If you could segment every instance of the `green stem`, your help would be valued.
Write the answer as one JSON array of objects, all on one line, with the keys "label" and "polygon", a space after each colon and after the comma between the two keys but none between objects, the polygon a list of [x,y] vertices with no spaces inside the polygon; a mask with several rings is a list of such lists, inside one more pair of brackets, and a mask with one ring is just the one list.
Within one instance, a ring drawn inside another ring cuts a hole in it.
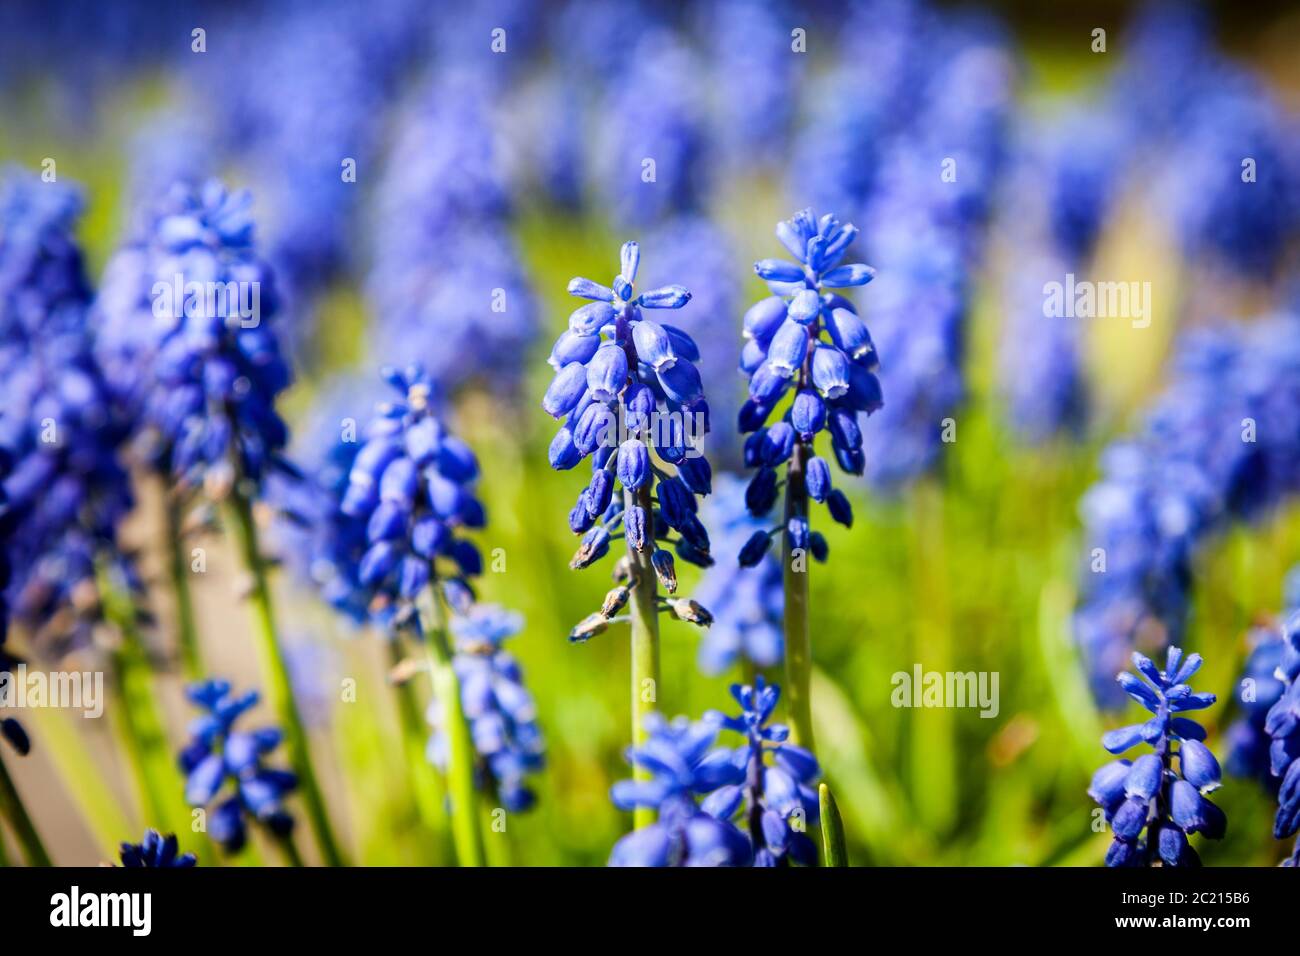
[{"label": "green stem", "polygon": [[[426,743],[430,731],[413,682],[408,680],[394,686],[402,737],[402,746],[420,820],[434,833],[442,832],[446,822],[443,788],[438,775],[428,758]],[[394,666],[401,662],[403,655],[402,644],[396,637],[389,639],[390,661]]]},{"label": "green stem", "polygon": [[150,663],[139,632],[134,601],[116,586],[106,568],[100,566],[98,576],[100,593],[105,617],[119,633],[119,643],[113,653],[113,681],[119,705],[112,714],[121,742],[129,757],[147,825],[159,827],[165,832],[183,833],[189,817],[182,799],[183,785],[166,734],[164,721],[159,711]]},{"label": "green stem", "polygon": [[[647,481],[637,493],[624,490],[625,509],[638,505],[645,510],[647,549],[644,553],[628,549],[634,581],[630,598],[631,650],[631,706],[633,747],[640,747],[646,740],[645,717],[656,710],[660,675],[660,654],[657,594],[657,580],[649,555],[654,542],[653,512],[649,485]],[[634,828],[641,829],[655,822],[656,816],[654,808],[638,807],[634,810]],[[653,774],[647,769],[634,764],[632,777],[637,780],[649,780]]]},{"label": "green stem", "polygon": [[29,866],[52,866],[51,861],[2,759],[0,759],[0,811],[9,823],[19,843],[22,847]]},{"label": "green stem", "polygon": [[168,568],[176,607],[176,619],[177,635],[183,673],[188,681],[199,681],[205,676],[199,644],[195,612],[189,577],[190,571],[181,531],[182,514],[180,502],[175,499],[170,489],[164,489]]},{"label": "green stem", "polygon": [[344,866],[343,857],[333,832],[312,762],[308,739],[296,702],[286,661],[277,637],[271,596],[250,500],[237,487],[229,494],[229,510],[242,560],[253,578],[249,599],[252,610],[256,647],[262,672],[267,683],[268,699],[282,726],[307,813],[325,864],[329,866]]},{"label": "green stem", "polygon": [[443,708],[443,729],[448,741],[447,772],[453,840],[460,865],[466,867],[481,867],[485,865],[484,850],[479,829],[477,801],[474,779],[476,755],[468,724],[463,712],[459,682],[453,666],[453,657],[447,631],[446,614],[437,580],[435,576],[431,580],[431,611],[426,642],[434,694]]},{"label": "green stem", "polygon": [[806,520],[808,513],[808,495],[805,480],[805,468],[810,449],[804,442],[795,445],[787,472],[784,509],[784,524],[781,530],[784,603],[785,697],[791,728],[791,741],[811,751],[815,750],[811,706],[811,682],[812,660],[809,618],[809,580],[807,551],[796,556],[787,530],[792,519],[798,517]]},{"label": "green stem", "polygon": [[846,843],[843,824],[837,805],[828,785],[823,782],[819,788],[819,813],[823,838],[824,864],[828,867],[848,867]]}]

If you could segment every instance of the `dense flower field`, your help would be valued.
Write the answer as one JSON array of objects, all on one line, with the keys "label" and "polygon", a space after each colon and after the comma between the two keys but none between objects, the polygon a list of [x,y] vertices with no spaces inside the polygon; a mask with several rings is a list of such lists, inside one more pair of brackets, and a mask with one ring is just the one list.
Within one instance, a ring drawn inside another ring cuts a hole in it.
[{"label": "dense flower field", "polygon": [[1300,456],[1300,72],[1275,51],[1300,37],[1298,20],[1227,26],[1193,3],[1138,3],[1123,17],[1042,21],[919,0],[702,0],[696,3],[492,0],[454,11],[424,1],[19,3],[0,6],[0,863],[70,865],[1103,865],[1300,865]]}]

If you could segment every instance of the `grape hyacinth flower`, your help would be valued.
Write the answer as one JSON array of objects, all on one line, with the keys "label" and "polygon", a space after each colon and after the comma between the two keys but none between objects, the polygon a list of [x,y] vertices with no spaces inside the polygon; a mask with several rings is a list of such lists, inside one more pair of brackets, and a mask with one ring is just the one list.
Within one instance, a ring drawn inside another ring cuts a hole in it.
[{"label": "grape hyacinth flower", "polygon": [[[776,235],[798,262],[765,258],[754,266],[773,294],[752,306],[745,315],[741,368],[749,377],[749,397],[739,414],[739,430],[747,435],[744,464],[757,469],[744,495],[749,512],[760,519],[771,511],[778,498],[778,468],[785,471],[785,503],[780,527],[756,531],[740,551],[740,564],[753,567],[766,554],[773,534],[781,534],[785,609],[785,653],[791,722],[795,741],[811,749],[813,740],[808,690],[811,664],[806,554],[823,561],[828,553],[824,538],[810,527],[809,499],[825,504],[833,520],[850,527],[853,511],[843,491],[832,487],[830,467],[814,450],[817,434],[828,431],[837,464],[847,474],[861,474],[864,468],[859,413],[872,413],[882,406],[876,351],[866,326],[850,301],[834,290],[865,285],[875,272],[863,263],[839,264],[859,231],[829,214],[817,218],[807,209],[776,226]],[[779,406],[785,408],[778,421],[767,424]]]},{"label": "grape hyacinth flower", "polygon": [[731,820],[740,812],[752,844],[754,866],[767,867],[786,865],[791,861],[804,865],[817,864],[816,845],[806,832],[806,825],[817,822],[820,807],[816,783],[821,771],[813,752],[788,742],[789,727],[769,722],[779,699],[780,687],[767,684],[760,675],[752,685],[733,684],[730,689],[742,712],[734,717],[715,712],[705,716],[746,737],[747,745],[735,752],[737,766],[744,769],[744,783],[726,784],[708,796],[701,805],[705,811],[723,820]]},{"label": "grape hyacinth flower", "polygon": [[1284,657],[1285,640],[1279,628],[1258,626],[1251,629],[1249,637],[1251,649],[1238,684],[1242,691],[1237,695],[1242,714],[1225,732],[1226,757],[1224,763],[1225,770],[1234,777],[1254,779],[1263,783],[1270,791],[1275,792],[1279,782],[1272,776],[1270,754],[1271,739],[1266,729],[1268,714],[1284,693],[1286,685],[1277,673]]},{"label": "grape hyacinth flower", "polygon": [[[1118,755],[1143,742],[1154,750],[1133,760],[1119,759],[1100,768],[1093,777],[1088,793],[1103,809],[1115,837],[1104,861],[1108,867],[1146,866],[1160,860],[1166,866],[1200,866],[1199,856],[1187,840],[1195,832],[1213,840],[1223,838],[1227,817],[1203,795],[1221,786],[1219,763],[1205,744],[1205,728],[1183,714],[1209,707],[1217,700],[1212,693],[1194,693],[1187,682],[1203,664],[1198,653],[1183,658],[1181,649],[1170,646],[1163,672],[1143,654],[1134,651],[1132,660],[1141,677],[1124,670],[1116,679],[1126,693],[1154,715],[1149,721],[1106,732],[1101,741],[1107,752]],[[1173,770],[1175,757],[1179,770]]]},{"label": "grape hyacinth flower", "polygon": [[[783,660],[782,622],[784,606],[781,565],[769,551],[752,567],[742,567],[737,562],[720,561],[705,571],[696,592],[697,600],[711,611],[714,621],[700,641],[698,660],[701,671],[709,676],[723,673],[739,660],[745,669],[774,667]],[[715,477],[716,493],[710,497],[705,513],[706,522],[713,528],[718,550],[724,554],[737,554],[757,531],[763,530],[765,524],[749,514],[744,504],[744,480],[726,473]]]},{"label": "grape hyacinth flower", "polygon": [[418,364],[403,370],[385,368],[381,374],[400,394],[400,400],[379,404],[377,416],[364,431],[365,440],[352,463],[338,511],[364,525],[366,546],[355,571],[356,581],[366,595],[371,616],[396,634],[407,632],[423,643],[447,741],[447,768],[452,800],[453,835],[461,865],[482,865],[483,849],[477,819],[474,775],[476,760],[447,626],[448,607],[464,614],[474,599],[468,579],[482,572],[481,555],[463,531],[485,526],[485,511],[471,489],[480,469],[471,448],[444,427],[431,406],[437,387]]},{"label": "grape hyacinth flower", "polygon": [[[1264,728],[1271,739],[1269,750],[1270,771],[1280,782],[1278,797],[1279,805],[1274,824],[1274,839],[1288,838],[1300,831],[1300,610],[1291,614],[1283,628],[1282,654],[1275,674],[1285,685],[1285,690],[1268,712]],[[1297,839],[1295,849],[1282,865],[1289,867],[1300,867],[1300,839]]]},{"label": "grape hyacinth flower", "polygon": [[[522,617],[497,607],[476,604],[467,614],[452,619],[451,628],[457,642],[453,665],[460,682],[462,704],[477,754],[476,780],[479,787],[509,812],[528,810],[537,799],[526,778],[542,768],[544,750],[533,698],[523,683],[523,675],[515,658],[501,647],[504,641],[522,627]],[[443,725],[443,712],[435,700],[427,715],[435,730],[428,744],[429,757],[436,766],[445,770],[449,755],[449,739]]]},{"label": "grape hyacinth flower", "polygon": [[234,730],[235,721],[258,703],[259,695],[255,690],[234,697],[229,681],[213,679],[187,686],[186,697],[203,712],[190,723],[191,742],[181,751],[179,765],[186,776],[185,797],[190,806],[208,808],[231,782],[231,792],[209,813],[208,834],[229,853],[236,853],[246,844],[248,818],[265,827],[281,842],[290,858],[298,863],[292,843],[293,818],[283,806],[284,798],[297,787],[297,777],[291,771],[264,767],[261,759],[277,748],[284,736],[278,728],[268,727],[250,731]]},{"label": "grape hyacinth flower", "polygon": [[192,853],[179,854],[178,840],[175,834],[168,834],[165,838],[156,830],[150,828],[145,831],[143,841],[139,844],[123,842],[120,849],[121,866],[128,868],[190,868],[195,866],[197,862],[196,856]]},{"label": "grape hyacinth flower", "polygon": [[[609,552],[613,534],[622,526],[628,552],[615,568],[615,586],[599,611],[578,624],[569,639],[584,642],[616,620],[629,620],[632,633],[633,744],[638,747],[646,740],[643,718],[653,710],[659,681],[658,614],[665,610],[681,620],[707,627],[712,617],[695,601],[673,597],[660,602],[658,584],[674,596],[678,585],[671,543],[680,559],[706,568],[712,561],[707,533],[697,514],[696,496],[711,493],[712,470],[700,444],[708,429],[709,411],[697,365],[701,354],[693,339],[677,327],[649,318],[647,310],[679,309],[692,298],[685,288],[672,284],[637,294],[634,287],[641,255],[637,242],[626,242],[620,250],[621,269],[610,288],[580,276],[569,281],[569,293],[591,301],[571,314],[568,329],[557,339],[549,361],[557,372],[541,403],[548,415],[565,421],[549,448],[549,461],[556,470],[569,470],[591,455],[592,476],[569,516],[570,528],[583,539],[570,567],[585,568]],[[637,814],[637,827],[649,823],[649,813]],[[638,765],[633,772],[641,780],[646,770]],[[628,617],[617,615],[630,604]]]},{"label": "grape hyacinth flower", "polygon": [[721,726],[715,719],[692,722],[681,716],[670,722],[655,712],[645,716],[645,742],[628,749],[628,761],[645,772],[634,779],[615,782],[610,794],[615,805],[624,810],[649,807],[659,817],[623,837],[613,848],[609,862],[611,866],[659,867],[674,866],[746,866],[752,862],[752,852],[746,836],[731,823],[701,807],[696,797],[744,781],[744,769],[738,765],[732,750],[713,747]]}]

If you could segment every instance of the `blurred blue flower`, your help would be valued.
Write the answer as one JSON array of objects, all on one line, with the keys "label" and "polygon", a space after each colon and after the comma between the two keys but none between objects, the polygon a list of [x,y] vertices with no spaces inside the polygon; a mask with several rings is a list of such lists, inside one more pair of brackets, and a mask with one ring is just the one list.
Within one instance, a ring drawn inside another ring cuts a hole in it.
[{"label": "blurred blue flower", "polygon": [[1231,776],[1257,779],[1271,790],[1276,791],[1278,781],[1272,776],[1269,751],[1271,741],[1266,729],[1267,715],[1285,691],[1285,684],[1277,674],[1285,649],[1285,640],[1276,628],[1260,626],[1252,629],[1250,634],[1251,650],[1237,685],[1241,690],[1237,697],[1243,714],[1225,730],[1226,751],[1225,768]]},{"label": "blurred blue flower", "polygon": [[789,730],[785,725],[769,723],[780,695],[780,687],[766,684],[760,675],[753,685],[732,684],[730,691],[742,709],[740,715],[733,717],[714,712],[705,716],[746,737],[747,745],[735,752],[736,765],[744,770],[743,782],[723,785],[704,799],[703,810],[726,821],[741,813],[754,851],[753,866],[770,867],[796,862],[803,865],[816,865],[817,847],[806,831],[808,825],[818,822],[820,797],[814,787],[821,773],[816,757],[809,750],[787,742]]},{"label": "blurred blue flower", "polygon": [[[535,802],[535,794],[528,784],[528,776],[541,770],[544,762],[544,747],[533,697],[524,685],[522,673],[514,657],[502,649],[503,642],[522,628],[522,616],[494,606],[476,605],[452,620],[452,631],[456,639],[453,666],[460,682],[462,706],[478,756],[476,774],[478,787],[487,792],[509,812],[528,810]],[[438,701],[431,702],[427,717],[434,730],[427,749],[431,761],[441,769],[446,769],[449,747],[441,722],[444,712]]]},{"label": "blurred blue flower", "polygon": [[[472,490],[479,473],[478,461],[469,446],[442,426],[431,405],[436,391],[428,375],[417,365],[403,370],[384,368],[383,377],[402,397],[379,405],[376,416],[364,430],[364,442],[352,462],[337,511],[364,527],[366,547],[355,568],[355,580],[368,597],[366,603],[372,618],[392,628],[410,627],[418,634],[424,633],[415,600],[436,578],[453,609],[464,608],[469,589],[466,579],[481,573],[481,556],[472,542],[462,536],[463,530],[483,527],[485,512]],[[343,579],[350,582],[353,572],[349,570]]]},{"label": "blurred blue flower", "polygon": [[100,333],[95,348],[112,387],[138,418],[136,430],[145,459],[185,490],[202,489],[219,500],[237,480],[249,482],[256,493],[268,472],[290,468],[281,456],[288,432],[274,405],[292,379],[273,322],[280,307],[271,272],[254,248],[250,195],[230,192],[213,180],[198,190],[178,184],[141,225],[139,234],[110,261],[93,313]]},{"label": "blurred blue flower", "polygon": [[650,714],[644,722],[649,737],[642,746],[628,749],[628,761],[653,775],[647,780],[621,780],[610,790],[613,803],[623,811],[645,806],[658,810],[658,820],[621,838],[611,851],[610,866],[747,866],[752,862],[753,852],[744,834],[732,824],[700,808],[696,797],[742,781],[745,773],[731,750],[713,747],[721,726],[717,719],[692,722],[681,716],[670,723],[658,714]]},{"label": "blurred blue flower", "polygon": [[1094,693],[1103,704],[1119,703],[1109,679],[1135,646],[1149,652],[1181,639],[1194,581],[1193,560],[1205,538],[1232,521],[1261,517],[1282,498],[1300,488],[1300,317],[1283,313],[1240,325],[1225,325],[1191,332],[1175,351],[1171,381],[1152,406],[1138,435],[1112,445],[1102,456],[1102,475],[1081,501],[1087,557],[1080,584],[1081,601],[1075,616],[1075,633],[1089,666]]},{"label": "blurred blue flower", "polygon": [[256,821],[281,838],[292,833],[293,819],[283,805],[283,800],[298,784],[292,771],[263,767],[262,758],[277,748],[282,740],[281,730],[269,727],[246,732],[233,728],[239,717],[257,704],[259,697],[256,690],[232,697],[230,682],[212,679],[190,685],[186,690],[187,699],[204,712],[190,723],[191,742],[180,753],[179,764],[186,777],[185,800],[193,807],[208,808],[221,795],[228,780],[232,792],[213,807],[207,819],[207,833],[228,852],[239,852],[247,840],[246,818]]},{"label": "blurred blue flower", "polygon": [[1193,692],[1187,683],[1203,663],[1198,653],[1183,658],[1180,648],[1170,646],[1163,672],[1146,656],[1134,651],[1132,661],[1140,676],[1124,670],[1116,679],[1122,690],[1154,715],[1149,721],[1106,732],[1101,741],[1107,751],[1117,755],[1143,742],[1155,751],[1135,759],[1119,759],[1100,768],[1093,777],[1088,793],[1102,808],[1115,836],[1104,862],[1111,867],[1147,866],[1159,860],[1168,866],[1200,866],[1199,857],[1186,838],[1197,832],[1211,839],[1222,839],[1227,817],[1203,795],[1220,787],[1221,773],[1217,760],[1204,743],[1206,732],[1200,724],[1182,714],[1207,708],[1216,702],[1215,694]]},{"label": "blurred blue flower", "polygon": [[121,843],[120,858],[123,867],[132,868],[187,868],[195,866],[197,861],[193,853],[180,854],[177,837],[172,833],[164,837],[157,831],[151,828],[146,830],[141,844]]},{"label": "blurred blue flower", "polygon": [[[1300,831],[1300,611],[1293,611],[1283,628],[1282,654],[1274,675],[1286,684],[1284,691],[1268,712],[1264,728],[1271,739],[1269,754],[1270,771],[1281,782],[1278,791],[1279,805],[1274,826],[1274,839],[1288,838]],[[1300,838],[1294,851],[1283,864],[1289,867],[1300,867]]]},{"label": "blurred blue flower", "polygon": [[[698,655],[699,668],[709,676],[723,673],[740,659],[761,667],[776,666],[783,658],[783,615],[784,600],[780,561],[768,551],[754,567],[746,568],[733,561],[718,562],[704,572],[695,596],[712,614],[713,622],[701,638]],[[743,479],[724,473],[715,478],[716,492],[705,506],[705,521],[712,531],[716,547],[724,554],[738,554],[755,533],[767,530],[765,523],[752,517],[744,506]]]}]

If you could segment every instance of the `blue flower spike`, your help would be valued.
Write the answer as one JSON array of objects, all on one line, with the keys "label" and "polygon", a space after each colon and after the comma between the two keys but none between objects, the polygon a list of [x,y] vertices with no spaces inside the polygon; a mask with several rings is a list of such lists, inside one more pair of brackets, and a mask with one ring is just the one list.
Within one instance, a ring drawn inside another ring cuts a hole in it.
[{"label": "blue flower spike", "polygon": [[120,850],[121,866],[128,868],[190,868],[196,865],[197,859],[194,853],[180,854],[178,840],[174,833],[163,837],[157,830],[147,829],[141,844],[122,843]]},{"label": "blue flower spike", "polygon": [[1187,683],[1203,663],[1199,654],[1184,656],[1178,647],[1169,647],[1164,671],[1142,654],[1134,651],[1132,661],[1138,673],[1122,672],[1116,677],[1123,690],[1153,715],[1150,720],[1107,732],[1101,740],[1108,753],[1119,755],[1142,743],[1153,749],[1133,760],[1125,758],[1108,763],[1095,773],[1088,793],[1102,808],[1115,836],[1104,862],[1111,867],[1145,866],[1159,863],[1168,866],[1200,866],[1200,858],[1187,839],[1194,834],[1217,840],[1225,834],[1226,816],[1205,795],[1220,787],[1221,771],[1217,760],[1205,744],[1205,728],[1184,714],[1205,709],[1216,702],[1215,694],[1194,692]]}]

